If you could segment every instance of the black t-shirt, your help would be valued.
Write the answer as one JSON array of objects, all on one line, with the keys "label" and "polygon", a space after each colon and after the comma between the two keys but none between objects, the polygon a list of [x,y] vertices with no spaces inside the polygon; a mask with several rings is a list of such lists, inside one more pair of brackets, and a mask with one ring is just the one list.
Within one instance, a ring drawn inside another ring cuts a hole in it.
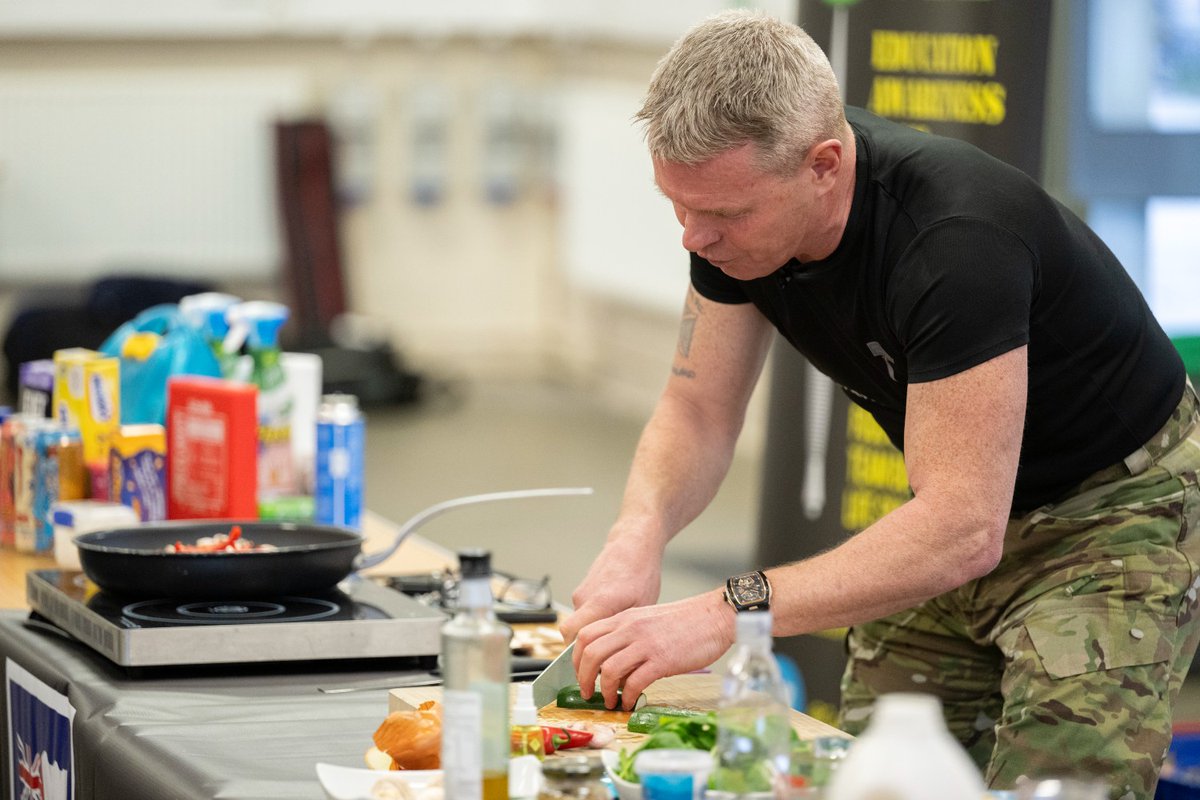
[{"label": "black t-shirt", "polygon": [[1026,423],[1012,509],[1023,512],[1053,500],[1091,473],[1114,463],[1138,448],[1161,427],[1182,396],[1185,375],[1181,359],[1118,260],[1085,224],[1023,173],[962,142],[921,132],[854,108],[846,108],[857,142],[855,190],[847,227],[834,254],[819,262],[790,261],[768,277],[739,282],[692,253],[691,280],[699,294],[721,303],[753,302],[793,345],[878,421],[895,445],[902,449],[907,384],[942,379],[1027,344],[1029,378]]}]

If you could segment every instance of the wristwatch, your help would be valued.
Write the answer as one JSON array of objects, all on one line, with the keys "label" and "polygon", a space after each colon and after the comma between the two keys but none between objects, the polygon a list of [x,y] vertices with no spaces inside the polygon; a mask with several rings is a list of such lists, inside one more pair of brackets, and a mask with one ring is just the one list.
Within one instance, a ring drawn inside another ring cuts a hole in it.
[{"label": "wristwatch", "polygon": [[725,599],[737,612],[769,610],[772,591],[770,584],[763,571],[759,570],[731,577],[726,582]]}]

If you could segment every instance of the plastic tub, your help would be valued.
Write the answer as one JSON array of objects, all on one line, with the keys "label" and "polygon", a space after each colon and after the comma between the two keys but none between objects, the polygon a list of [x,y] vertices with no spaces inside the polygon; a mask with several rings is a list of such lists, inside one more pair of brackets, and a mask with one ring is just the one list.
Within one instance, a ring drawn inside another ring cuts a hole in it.
[{"label": "plastic tub", "polygon": [[131,507],[118,503],[90,500],[56,502],[50,509],[50,517],[54,527],[54,554],[57,565],[63,569],[81,570],[78,550],[73,539],[79,534],[111,528],[124,528],[138,525],[140,520],[137,514]]},{"label": "plastic tub", "polygon": [[700,800],[704,795],[709,775],[713,768],[713,757],[708,751],[689,749],[654,749],[641,751],[636,757],[634,768],[641,779],[643,800]]}]

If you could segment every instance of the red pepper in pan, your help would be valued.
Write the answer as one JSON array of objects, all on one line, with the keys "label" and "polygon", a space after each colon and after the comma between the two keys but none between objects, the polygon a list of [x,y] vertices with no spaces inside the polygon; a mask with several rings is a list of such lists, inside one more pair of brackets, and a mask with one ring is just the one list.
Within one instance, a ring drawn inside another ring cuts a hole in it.
[{"label": "red pepper in pan", "polygon": [[594,733],[553,726],[541,726],[543,738],[544,750],[547,755],[562,750],[586,746],[593,738]]}]

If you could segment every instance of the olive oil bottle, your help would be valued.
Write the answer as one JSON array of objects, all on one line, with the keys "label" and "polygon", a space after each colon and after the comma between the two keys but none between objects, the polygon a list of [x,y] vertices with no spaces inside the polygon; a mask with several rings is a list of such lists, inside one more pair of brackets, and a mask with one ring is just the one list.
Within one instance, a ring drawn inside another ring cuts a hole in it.
[{"label": "olive oil bottle", "polygon": [[455,614],[441,629],[441,667],[444,680],[442,749],[441,757],[445,778],[445,800],[508,800],[507,768],[510,754],[509,694],[512,630],[495,616],[492,602],[490,553],[482,550],[466,550],[459,553],[460,577],[458,604]]}]

